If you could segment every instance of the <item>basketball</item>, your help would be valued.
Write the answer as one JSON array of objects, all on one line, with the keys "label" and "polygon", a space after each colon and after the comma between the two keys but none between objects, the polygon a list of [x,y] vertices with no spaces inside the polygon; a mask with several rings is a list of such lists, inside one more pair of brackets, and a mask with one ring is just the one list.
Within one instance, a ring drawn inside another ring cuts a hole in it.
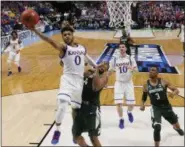
[{"label": "basketball", "polygon": [[28,27],[33,27],[38,23],[39,19],[39,15],[37,14],[38,13],[31,9],[27,9],[29,10],[25,10],[21,15],[21,22]]}]

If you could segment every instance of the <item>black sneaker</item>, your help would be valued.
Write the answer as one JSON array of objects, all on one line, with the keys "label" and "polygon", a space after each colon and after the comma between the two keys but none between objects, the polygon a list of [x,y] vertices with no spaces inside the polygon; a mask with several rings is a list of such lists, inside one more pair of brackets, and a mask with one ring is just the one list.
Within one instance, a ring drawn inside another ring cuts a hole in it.
[{"label": "black sneaker", "polygon": [[9,71],[8,74],[9,77],[12,73],[12,71]]},{"label": "black sneaker", "polygon": [[175,129],[178,133],[180,136],[184,136],[184,131],[181,129]]},{"label": "black sneaker", "polygon": [[18,72],[22,72],[20,71],[22,70],[20,66],[18,68]]}]

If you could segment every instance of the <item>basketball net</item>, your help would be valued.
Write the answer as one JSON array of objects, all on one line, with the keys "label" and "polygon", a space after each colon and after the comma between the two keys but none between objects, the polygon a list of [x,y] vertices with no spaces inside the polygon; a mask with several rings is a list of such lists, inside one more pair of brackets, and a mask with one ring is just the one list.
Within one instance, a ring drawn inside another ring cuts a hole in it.
[{"label": "basketball net", "polygon": [[121,28],[125,26],[125,30],[128,32],[130,32],[131,28],[132,20],[131,4],[134,2],[128,1],[109,1],[107,0],[106,3],[107,3],[107,7],[109,12],[110,18],[109,26],[112,27],[117,28]]}]

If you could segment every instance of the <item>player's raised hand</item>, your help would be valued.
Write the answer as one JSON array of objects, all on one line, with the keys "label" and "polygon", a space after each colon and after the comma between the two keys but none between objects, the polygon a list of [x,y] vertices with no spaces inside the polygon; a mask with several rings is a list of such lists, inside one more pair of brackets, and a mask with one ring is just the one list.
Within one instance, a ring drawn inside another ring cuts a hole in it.
[{"label": "player's raised hand", "polygon": [[173,92],[170,92],[168,95],[169,97],[174,98],[175,95],[177,95]]},{"label": "player's raised hand", "polygon": [[140,108],[141,111],[144,111],[145,110],[145,106],[143,105],[141,105]]},{"label": "player's raised hand", "polygon": [[104,62],[100,62],[102,63],[98,64],[96,68],[97,68],[97,70],[101,69],[104,65]]},{"label": "player's raised hand", "polygon": [[17,50],[16,53],[18,54],[20,51],[21,50]]},{"label": "player's raised hand", "polygon": [[129,65],[128,64],[127,69],[128,69],[132,71],[133,70],[135,69],[131,66]]}]

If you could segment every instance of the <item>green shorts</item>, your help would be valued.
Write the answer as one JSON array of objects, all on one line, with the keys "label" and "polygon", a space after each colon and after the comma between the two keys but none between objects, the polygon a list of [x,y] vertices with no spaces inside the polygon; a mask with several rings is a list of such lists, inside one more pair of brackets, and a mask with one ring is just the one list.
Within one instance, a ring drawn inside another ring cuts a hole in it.
[{"label": "green shorts", "polygon": [[151,110],[152,120],[152,126],[153,126],[157,123],[161,124],[161,120],[163,116],[165,120],[166,119],[170,124],[174,124],[178,122],[178,118],[176,114],[174,112],[170,104],[169,106],[163,107],[152,106]]},{"label": "green shorts", "polygon": [[[73,109],[74,113],[73,122],[72,131],[73,137],[82,136],[80,135],[84,132],[88,132],[89,136],[99,136],[100,134],[101,125],[100,112],[97,106],[86,106],[82,105],[81,108],[82,109],[74,110]],[[89,111],[90,110],[92,111]]]}]

